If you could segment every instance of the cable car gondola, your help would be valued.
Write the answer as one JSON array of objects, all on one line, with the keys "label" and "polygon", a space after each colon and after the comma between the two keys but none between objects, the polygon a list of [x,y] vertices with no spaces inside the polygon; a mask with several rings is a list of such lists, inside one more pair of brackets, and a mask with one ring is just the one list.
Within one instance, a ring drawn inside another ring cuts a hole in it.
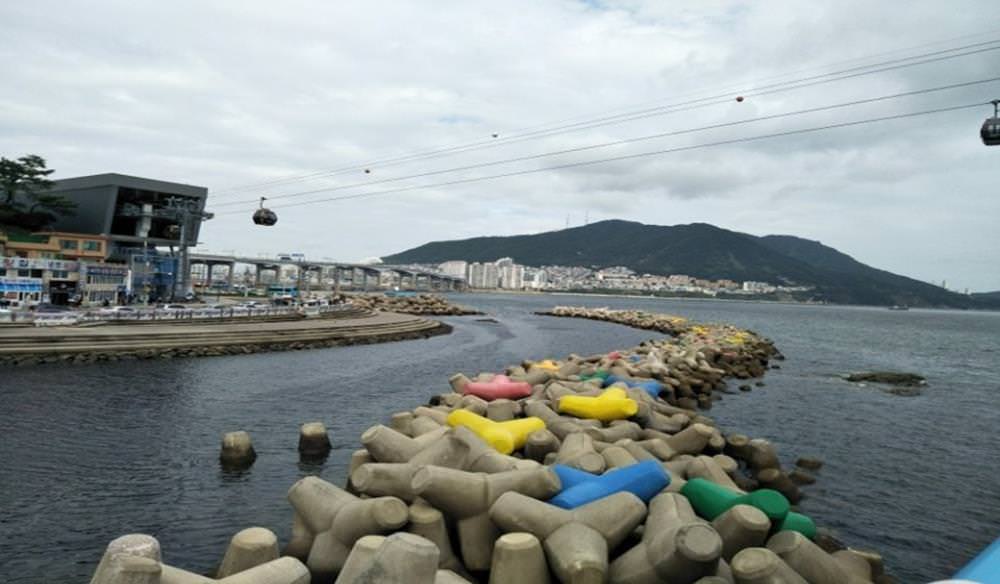
[{"label": "cable car gondola", "polygon": [[1000,110],[1000,99],[991,101],[994,106],[994,116],[985,120],[981,129],[981,138],[984,144],[988,146],[996,146],[1000,145]]},{"label": "cable car gondola", "polygon": [[254,212],[252,219],[256,225],[269,226],[275,225],[277,221],[277,215],[272,211],[263,206],[266,197],[261,197],[260,208]]}]

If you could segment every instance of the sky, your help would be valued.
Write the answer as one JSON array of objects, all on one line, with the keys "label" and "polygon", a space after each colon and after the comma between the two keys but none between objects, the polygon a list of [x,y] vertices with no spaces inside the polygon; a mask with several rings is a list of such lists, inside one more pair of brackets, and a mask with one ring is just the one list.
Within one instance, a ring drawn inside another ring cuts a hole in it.
[{"label": "sky", "polygon": [[[204,225],[198,250],[250,254],[303,253],[309,258],[351,261],[395,253],[430,241],[539,232],[615,218],[665,225],[704,222],[757,235],[788,234],[821,241],[876,267],[965,291],[1000,290],[1000,148],[987,149],[977,134],[1000,90],[998,81],[798,115],[788,112],[1000,77],[1000,34],[994,0],[879,2],[864,0],[793,1],[531,0],[500,2],[470,0],[331,2],[95,0],[84,4],[38,0],[0,4],[0,155],[10,158],[32,153],[45,157],[57,178],[114,172],[206,186],[213,218]],[[721,145],[713,143],[973,103],[976,108]],[[273,228],[255,227],[249,219],[261,195],[280,218]],[[977,50],[981,53],[872,73],[874,69]],[[570,152],[563,151],[664,133],[674,135]],[[671,152],[592,164],[580,163],[666,150]],[[776,114],[784,117],[714,128],[707,127]]]}]

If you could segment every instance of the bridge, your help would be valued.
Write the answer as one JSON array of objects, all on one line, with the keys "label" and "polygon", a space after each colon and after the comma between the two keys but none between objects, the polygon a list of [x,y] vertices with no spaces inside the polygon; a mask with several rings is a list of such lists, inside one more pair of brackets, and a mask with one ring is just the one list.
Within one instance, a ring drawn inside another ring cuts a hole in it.
[{"label": "bridge", "polygon": [[[193,272],[196,266],[205,266],[206,274],[202,277],[192,276],[194,281],[200,281],[206,286],[220,281],[224,282],[227,289],[234,289],[237,263],[254,267],[254,287],[259,289],[265,282],[264,275],[268,272],[273,274],[268,283],[280,283],[282,267],[293,266],[297,272],[297,281],[307,287],[316,286],[315,290],[342,291],[373,291],[389,289],[420,291],[461,291],[467,287],[464,279],[405,266],[393,265],[376,265],[327,261],[308,260],[304,258],[288,256],[272,257],[257,257],[200,253],[191,253],[189,261]],[[225,272],[224,279],[215,277],[216,268],[222,268]]]}]

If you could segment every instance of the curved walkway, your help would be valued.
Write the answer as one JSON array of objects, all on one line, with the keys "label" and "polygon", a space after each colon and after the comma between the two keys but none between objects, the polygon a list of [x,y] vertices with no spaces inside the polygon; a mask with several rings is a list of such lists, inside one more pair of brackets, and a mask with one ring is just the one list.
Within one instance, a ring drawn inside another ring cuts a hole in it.
[{"label": "curved walkway", "polygon": [[91,327],[27,328],[0,329],[0,363],[104,360],[110,357],[152,358],[164,356],[192,356],[258,352],[264,350],[280,350],[422,338],[451,331],[449,325],[416,316],[392,313],[368,313],[349,318],[311,318],[288,321],[163,324],[126,325]]}]

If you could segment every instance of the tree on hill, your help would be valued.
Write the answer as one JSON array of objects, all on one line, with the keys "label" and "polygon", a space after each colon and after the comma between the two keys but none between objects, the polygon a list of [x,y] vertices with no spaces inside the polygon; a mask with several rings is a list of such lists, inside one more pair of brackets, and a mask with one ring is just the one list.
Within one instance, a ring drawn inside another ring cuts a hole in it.
[{"label": "tree on hill", "polygon": [[56,184],[47,178],[55,171],[47,168],[46,161],[39,155],[26,155],[14,160],[0,157],[0,225],[12,226],[30,230],[42,229],[52,224],[60,216],[74,215],[76,208],[75,203],[63,197],[47,192]]}]

